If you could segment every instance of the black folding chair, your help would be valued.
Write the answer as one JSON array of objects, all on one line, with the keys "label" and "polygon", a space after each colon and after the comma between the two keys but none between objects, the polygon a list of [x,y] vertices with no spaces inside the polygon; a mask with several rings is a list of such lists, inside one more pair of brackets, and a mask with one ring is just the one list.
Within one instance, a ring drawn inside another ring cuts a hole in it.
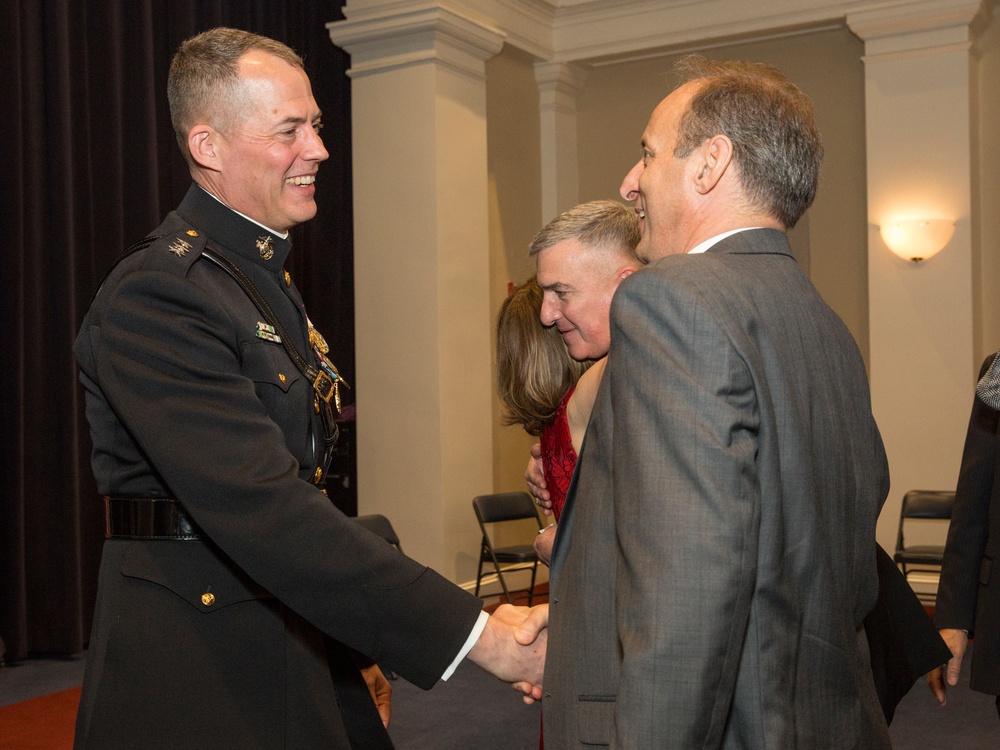
[{"label": "black folding chair", "polygon": [[538,565],[538,558],[532,545],[528,544],[498,547],[493,544],[487,531],[487,524],[497,524],[532,519],[537,528],[541,527],[534,502],[525,491],[483,495],[474,498],[473,505],[482,533],[481,549],[475,591],[475,596],[479,595],[484,565],[492,563],[507,602],[511,603],[511,596],[503,574],[531,570],[531,582],[528,588],[514,591],[527,591],[529,607],[533,600],[534,588]]},{"label": "black folding chair", "polygon": [[952,491],[913,490],[906,493],[902,502],[896,549],[894,559],[905,575],[909,566],[916,565],[941,567],[945,544],[908,544],[905,540],[905,530],[914,522],[933,521],[942,527],[942,541],[946,538],[956,494]]}]

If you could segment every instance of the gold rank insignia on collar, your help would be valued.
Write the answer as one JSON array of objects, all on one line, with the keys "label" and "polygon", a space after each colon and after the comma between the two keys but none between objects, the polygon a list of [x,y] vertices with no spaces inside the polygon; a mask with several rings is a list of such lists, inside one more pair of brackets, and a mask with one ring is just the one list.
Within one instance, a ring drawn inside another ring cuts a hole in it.
[{"label": "gold rank insignia on collar", "polygon": [[260,320],[257,324],[256,336],[263,340],[275,343],[282,343],[282,339],[276,332],[274,327]]},{"label": "gold rank insignia on collar", "polygon": [[274,256],[273,238],[269,235],[261,235],[256,242],[256,247],[260,253],[260,257],[264,260],[269,260]]},{"label": "gold rank insignia on collar", "polygon": [[184,240],[177,237],[168,247],[168,251],[180,257],[184,257],[192,247],[192,245]]}]

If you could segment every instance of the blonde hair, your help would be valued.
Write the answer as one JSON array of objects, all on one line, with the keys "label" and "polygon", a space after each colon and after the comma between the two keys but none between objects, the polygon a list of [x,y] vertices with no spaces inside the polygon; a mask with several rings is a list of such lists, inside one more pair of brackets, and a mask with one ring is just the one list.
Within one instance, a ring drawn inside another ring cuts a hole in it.
[{"label": "blonde hair", "polygon": [[497,320],[497,344],[496,371],[498,395],[505,408],[504,425],[521,424],[529,434],[539,436],[543,427],[550,423],[563,397],[592,363],[573,360],[569,355],[560,333],[553,327],[545,328],[540,321],[542,291],[534,277],[513,290],[501,307]]}]

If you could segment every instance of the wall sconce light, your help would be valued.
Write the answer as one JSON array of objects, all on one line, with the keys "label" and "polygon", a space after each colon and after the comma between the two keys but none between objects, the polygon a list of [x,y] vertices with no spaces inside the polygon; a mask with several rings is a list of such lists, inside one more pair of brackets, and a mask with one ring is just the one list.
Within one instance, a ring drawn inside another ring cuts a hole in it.
[{"label": "wall sconce light", "polygon": [[943,219],[921,219],[919,220],[906,220],[885,224],[880,227],[880,234],[887,247],[900,258],[914,262],[919,262],[935,255],[948,244],[955,230],[955,221]]}]

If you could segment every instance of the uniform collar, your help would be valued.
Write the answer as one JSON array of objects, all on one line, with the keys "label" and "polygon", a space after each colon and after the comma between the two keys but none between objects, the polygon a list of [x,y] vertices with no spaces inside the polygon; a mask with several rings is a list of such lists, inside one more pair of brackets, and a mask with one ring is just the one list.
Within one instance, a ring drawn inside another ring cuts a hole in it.
[{"label": "uniform collar", "polygon": [[192,185],[177,210],[178,214],[221,246],[232,252],[274,272],[281,272],[291,248],[289,240],[245,217],[227,206],[196,184]]}]

